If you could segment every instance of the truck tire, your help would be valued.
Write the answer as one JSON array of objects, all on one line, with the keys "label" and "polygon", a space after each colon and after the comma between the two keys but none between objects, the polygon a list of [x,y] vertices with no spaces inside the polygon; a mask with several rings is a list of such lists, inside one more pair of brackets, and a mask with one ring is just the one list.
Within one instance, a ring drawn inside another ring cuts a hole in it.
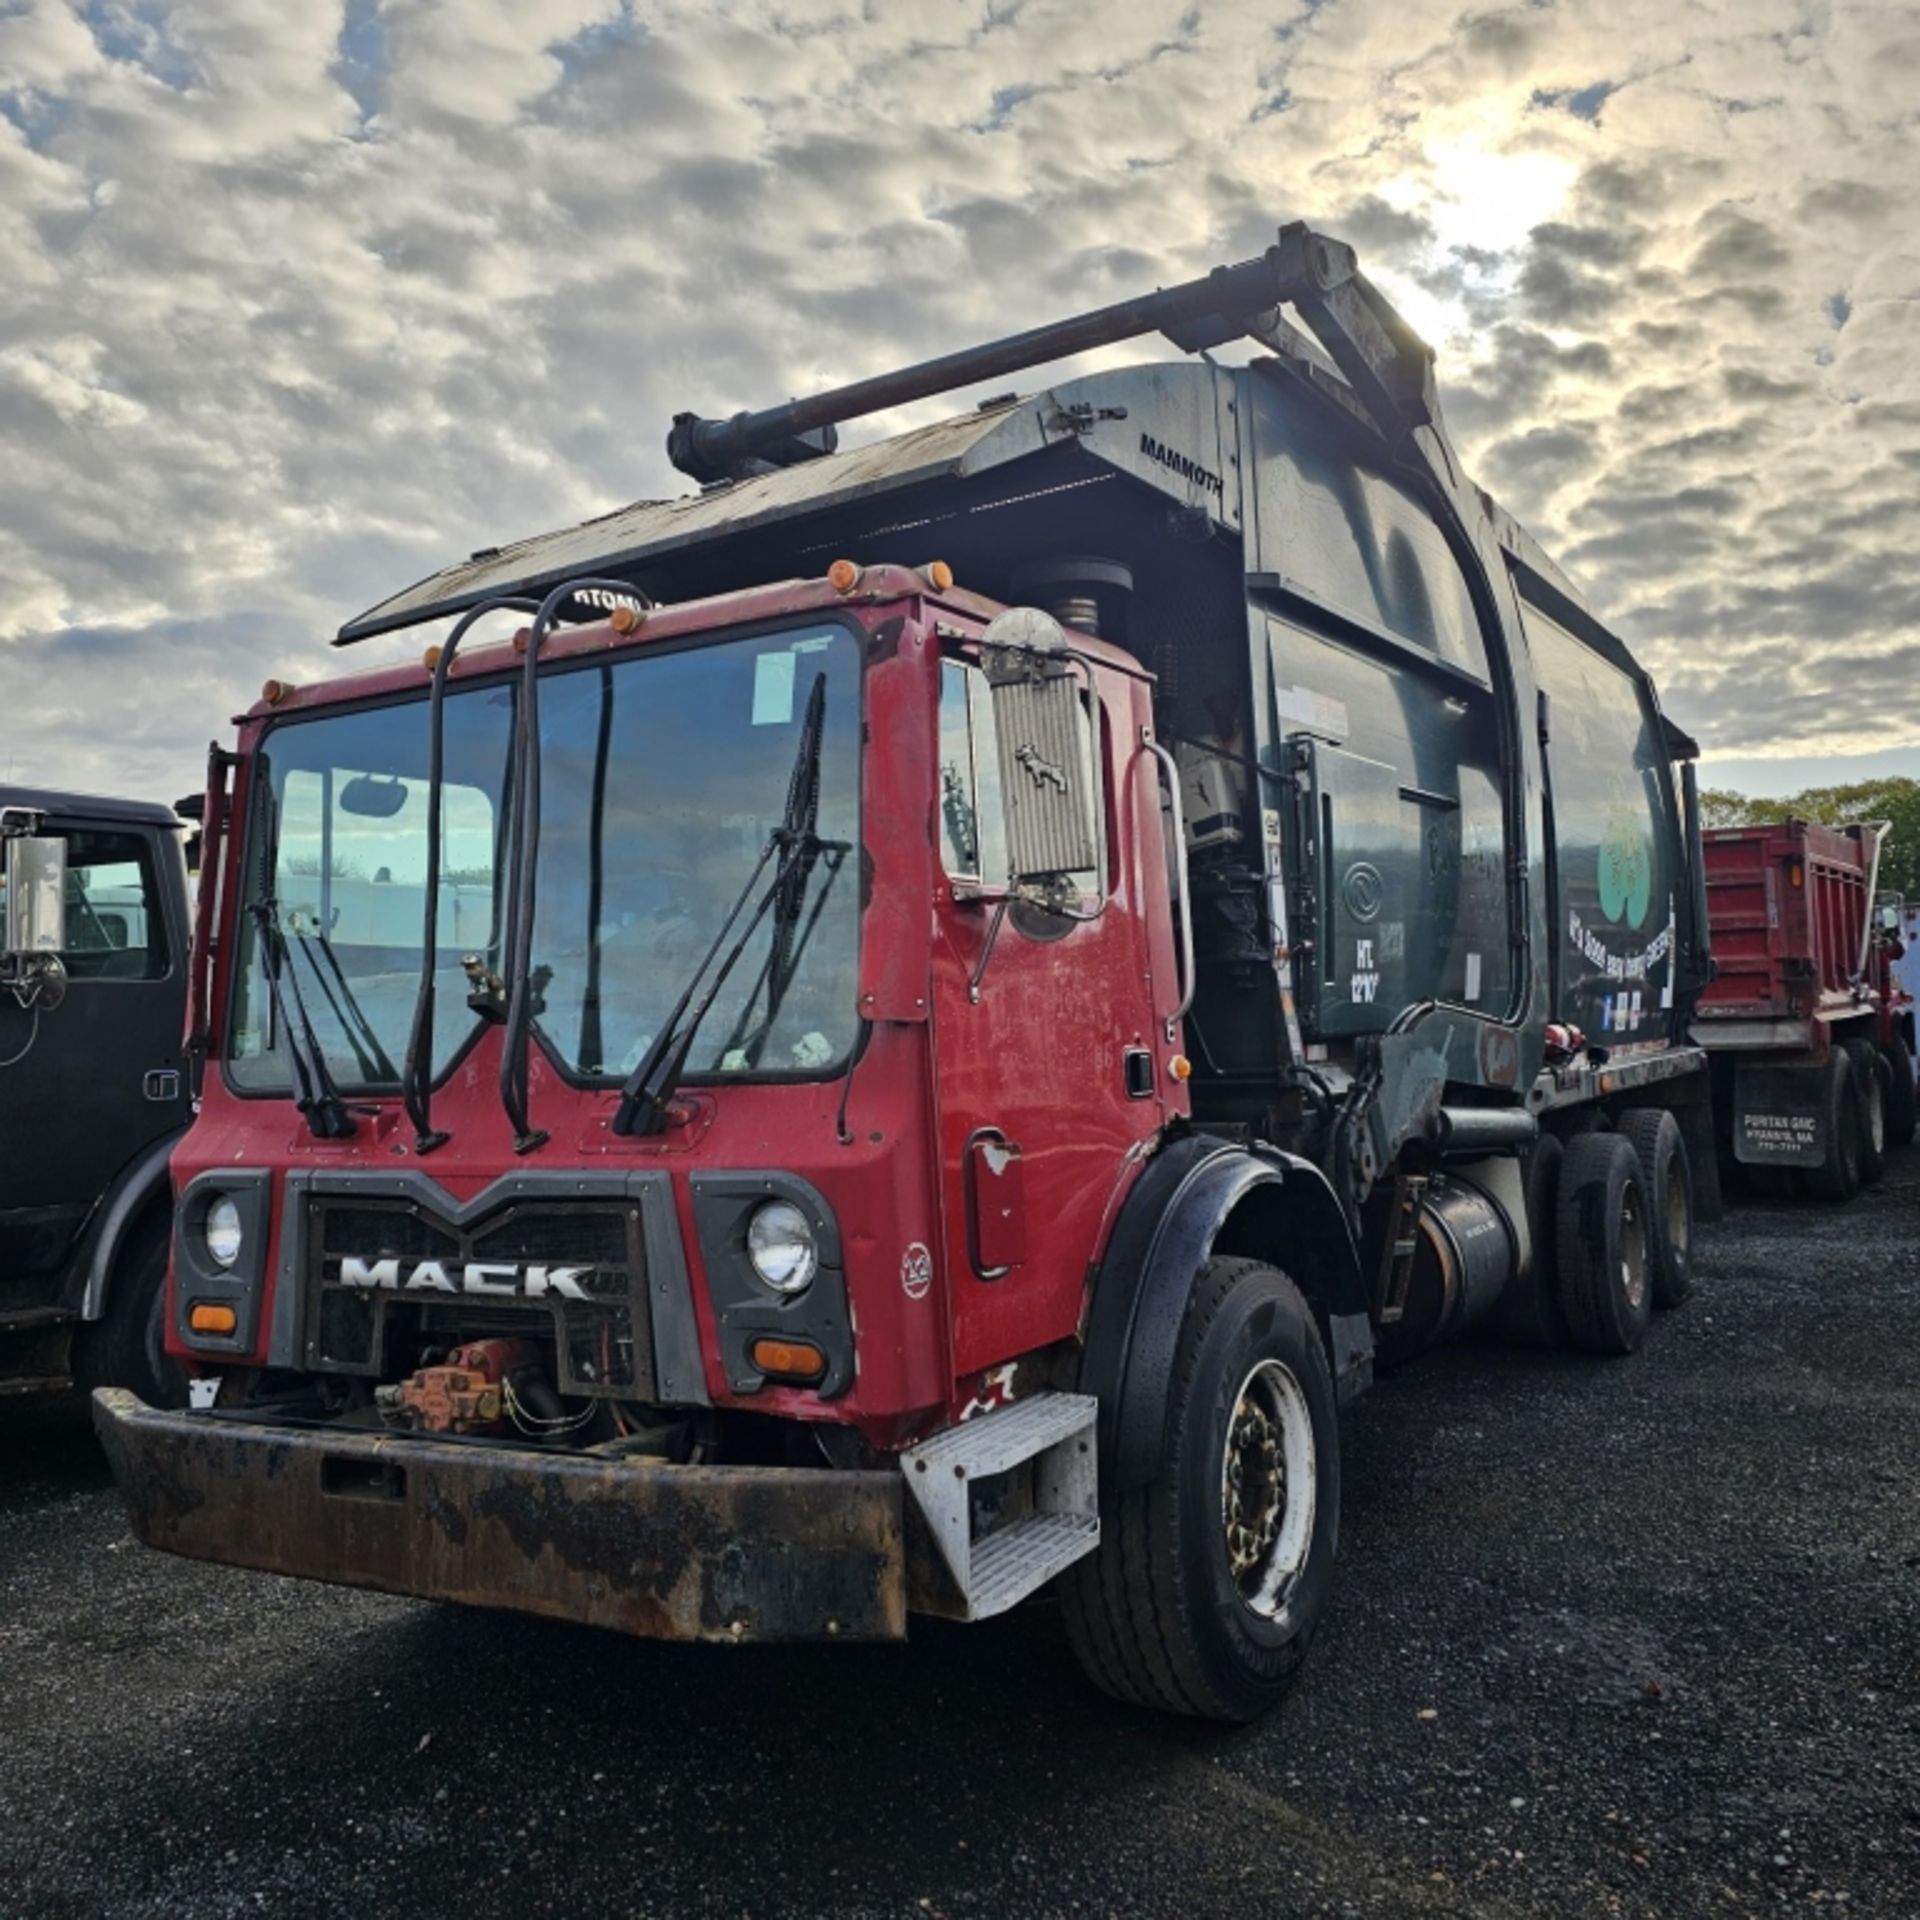
[{"label": "truck tire", "polygon": [[137,1227],[121,1251],[110,1278],[104,1316],[76,1333],[73,1371],[77,1383],[88,1393],[101,1386],[123,1387],[152,1407],[181,1408],[188,1402],[185,1374],[164,1351],[166,1272],[171,1233],[171,1220],[164,1215]]},{"label": "truck tire", "polygon": [[1515,1275],[1501,1293],[1491,1316],[1492,1331],[1512,1344],[1538,1349],[1556,1349],[1567,1345],[1567,1330],[1557,1295],[1555,1248],[1558,1185],[1564,1157],[1563,1142],[1551,1134],[1542,1134],[1529,1151],[1525,1174],[1526,1206],[1532,1253],[1531,1270]]},{"label": "truck tire", "polygon": [[1636,1351],[1644,1338],[1652,1313],[1652,1259],[1645,1180],[1636,1150],[1617,1132],[1580,1134],[1567,1143],[1560,1179],[1555,1238],[1559,1296],[1573,1346],[1588,1352],[1622,1354]]},{"label": "truck tire", "polygon": [[1885,1173],[1887,1142],[1887,1111],[1885,1070],[1877,1048],[1867,1039],[1851,1039],[1844,1043],[1848,1057],[1860,1139],[1860,1175],[1863,1186],[1877,1183]]},{"label": "truck tire", "polygon": [[1801,1169],[1801,1178],[1806,1191],[1815,1197],[1840,1202],[1850,1201],[1859,1190],[1861,1176],[1860,1113],[1852,1094],[1851,1063],[1844,1046],[1831,1047],[1820,1096],[1825,1136],[1829,1144],[1827,1158],[1821,1165]]},{"label": "truck tire", "polygon": [[1648,1233],[1652,1265],[1651,1277],[1653,1304],[1658,1309],[1671,1309],[1685,1300],[1693,1290],[1694,1196],[1691,1165],[1678,1121],[1669,1110],[1649,1107],[1628,1110],[1620,1119],[1618,1130],[1638,1156],[1648,1195]]},{"label": "truck tire", "polygon": [[1917,1096],[1914,1074],[1914,1059],[1903,1034],[1896,1030],[1890,1037],[1882,1051],[1888,1073],[1886,1117],[1886,1140],[1889,1147],[1905,1147],[1913,1142],[1920,1113],[1920,1100]]},{"label": "truck tire", "polygon": [[1202,1267],[1190,1295],[1175,1357],[1163,1462],[1150,1484],[1103,1498],[1101,1545],[1062,1578],[1069,1641],[1088,1676],[1105,1692],[1131,1704],[1229,1722],[1249,1722],[1273,1705],[1292,1683],[1322,1614],[1332,1579],[1339,1518],[1340,1464],[1336,1402],[1327,1358],[1312,1312],[1286,1274],[1254,1260],[1215,1258]]}]

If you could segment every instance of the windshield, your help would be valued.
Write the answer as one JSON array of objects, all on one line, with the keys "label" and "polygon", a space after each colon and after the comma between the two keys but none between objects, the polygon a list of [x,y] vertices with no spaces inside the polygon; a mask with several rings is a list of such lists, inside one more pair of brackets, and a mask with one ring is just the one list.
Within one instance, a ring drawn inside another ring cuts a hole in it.
[{"label": "windshield", "polygon": [[[767,1005],[774,918],[764,919],[695,1037],[690,1076],[823,1077],[850,1053],[856,1027],[859,680],[857,646],[850,632],[834,624],[554,670],[541,681],[542,796],[533,962],[538,1032],[570,1075],[620,1079],[637,1063],[708,947],[782,815],[808,695],[825,678],[818,834],[826,849],[805,876],[784,992]],[[245,871],[248,902],[271,898],[286,939],[286,964],[337,1082],[348,1091],[396,1089],[419,984],[427,845],[427,711],[424,699],[280,723],[259,750]],[[463,956],[500,966],[515,688],[498,682],[449,691],[445,704],[445,776],[433,1071],[441,1077],[476,1031]],[[257,930],[243,914],[227,1054],[229,1079],[242,1092],[289,1088],[288,1037],[277,1029]]]}]

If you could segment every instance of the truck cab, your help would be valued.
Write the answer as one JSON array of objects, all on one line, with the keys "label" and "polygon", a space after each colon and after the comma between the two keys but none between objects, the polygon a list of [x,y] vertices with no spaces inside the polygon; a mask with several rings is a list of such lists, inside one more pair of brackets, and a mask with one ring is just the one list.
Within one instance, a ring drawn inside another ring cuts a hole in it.
[{"label": "truck cab", "polygon": [[[1339,1411],[1374,1375],[1491,1316],[1517,1337],[1624,1355],[1691,1285],[1691,1135],[1706,1139],[1704,1064],[1684,1025],[1705,970],[1689,755],[1643,672],[1540,551],[1451,463],[1418,344],[1351,270],[1351,256],[1292,228],[1263,259],[1092,319],[1193,344],[1231,322],[1270,349],[1244,370],[1194,363],[1095,375],[841,455],[806,414],[676,422],[674,454],[703,490],[477,556],[347,623],[343,644],[431,624],[420,657],[303,689],[270,680],[209,784],[203,1107],[181,1150],[168,1345],[192,1376],[195,1410],[174,1416],[104,1393],[95,1413],[142,1539],[207,1558],[688,1638],[896,1639],[912,1611],[980,1619],[1059,1579],[1076,1652],[1098,1685],[1145,1706],[1246,1719],[1284,1691],[1326,1606],[1339,1518]],[[1335,342],[1385,345],[1338,368],[1274,327],[1289,298]],[[962,375],[940,364],[842,395],[843,416]],[[1046,330],[957,360],[989,373],[1045,358]]]},{"label": "truck cab", "polygon": [[162,1300],[171,1196],[165,1161],[191,1119],[183,1045],[189,927],[182,819],[169,807],[95,796],[0,786],[0,914],[7,929],[0,965],[0,1394],[55,1389],[70,1382],[123,1385],[166,1403],[183,1396],[180,1372],[163,1354]]}]

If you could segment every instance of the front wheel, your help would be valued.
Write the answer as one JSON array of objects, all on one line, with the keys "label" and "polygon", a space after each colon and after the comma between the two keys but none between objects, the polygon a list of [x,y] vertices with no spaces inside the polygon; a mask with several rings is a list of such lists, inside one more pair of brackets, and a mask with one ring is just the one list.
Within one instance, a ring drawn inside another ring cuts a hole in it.
[{"label": "front wheel", "polygon": [[1164,1456],[1152,1482],[1103,1498],[1101,1546],[1064,1576],[1068,1636],[1085,1671],[1102,1690],[1134,1704],[1224,1721],[1248,1722],[1277,1702],[1296,1674],[1328,1599],[1338,1530],[1340,1470],[1336,1401],[1327,1359],[1312,1313],[1289,1277],[1272,1267],[1246,1259],[1214,1259],[1202,1268],[1189,1299],[1174,1365]]},{"label": "front wheel", "polygon": [[169,1221],[160,1218],[139,1229],[124,1248],[110,1276],[103,1318],[81,1329],[76,1340],[74,1371],[77,1383],[89,1392],[102,1385],[129,1389],[151,1407],[184,1408],[188,1399],[185,1374],[164,1351],[165,1315],[165,1283],[170,1235]]}]

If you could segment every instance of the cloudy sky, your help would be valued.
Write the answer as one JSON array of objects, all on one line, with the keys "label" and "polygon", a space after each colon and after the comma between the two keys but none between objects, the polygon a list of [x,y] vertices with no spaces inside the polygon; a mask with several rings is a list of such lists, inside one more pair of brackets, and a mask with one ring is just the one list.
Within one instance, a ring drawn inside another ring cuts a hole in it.
[{"label": "cloudy sky", "polygon": [[198,785],[205,741],[270,673],[310,679],[340,664],[323,643],[343,618],[467,551],[680,488],[660,449],[670,413],[760,404],[1177,279],[1262,249],[1281,220],[1304,216],[1344,237],[1439,348],[1448,416],[1476,474],[1531,524],[1659,674],[1669,709],[1719,756],[1713,774],[1765,791],[1920,763],[1920,0],[1536,0],[1464,11],[1441,0],[865,0],[723,0],[0,0],[0,777],[171,797]]}]

